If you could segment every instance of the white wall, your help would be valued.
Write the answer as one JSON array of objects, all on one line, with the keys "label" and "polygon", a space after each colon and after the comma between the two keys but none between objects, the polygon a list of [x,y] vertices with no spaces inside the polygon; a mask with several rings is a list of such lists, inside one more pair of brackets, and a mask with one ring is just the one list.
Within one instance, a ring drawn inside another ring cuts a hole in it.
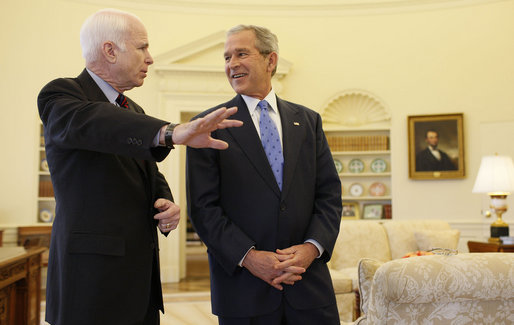
[{"label": "white wall", "polygon": [[[514,131],[509,127],[502,127],[503,123],[514,122],[514,19],[514,1],[494,1],[489,4],[462,6],[453,8],[378,14],[314,16],[288,16],[212,15],[123,7],[118,8],[131,11],[140,16],[147,27],[153,55],[157,55],[220,30],[225,30],[240,22],[268,26],[279,38],[282,56],[293,63],[292,70],[283,81],[282,97],[305,105],[319,111],[334,94],[349,88],[364,89],[382,98],[392,112],[392,131],[393,213],[395,219],[418,218],[443,218],[460,222],[488,222],[478,214],[487,202],[481,195],[470,193],[482,154],[491,154],[483,143],[484,136],[496,142],[493,150],[513,154],[512,138]],[[0,137],[3,141],[0,174],[0,224],[7,225],[34,223],[36,219],[38,152],[38,117],[36,103],[37,94],[45,83],[56,77],[78,75],[83,67],[78,38],[79,29],[84,19],[102,6],[84,1],[42,0],[3,1],[0,7],[0,73],[0,95],[2,99]],[[408,179],[407,115],[449,113],[464,112],[466,178],[458,180],[416,181]],[[128,94],[151,114],[159,114],[157,93],[158,77],[151,74],[142,88],[131,90]],[[497,122],[504,135],[499,138],[491,137],[490,130],[495,128]],[[505,216],[507,222],[514,223],[514,204]]]}]

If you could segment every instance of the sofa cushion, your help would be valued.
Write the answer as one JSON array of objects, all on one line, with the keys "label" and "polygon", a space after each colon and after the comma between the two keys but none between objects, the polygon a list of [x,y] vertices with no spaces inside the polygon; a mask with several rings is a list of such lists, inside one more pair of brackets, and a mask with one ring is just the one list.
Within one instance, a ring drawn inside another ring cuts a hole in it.
[{"label": "sofa cushion", "polygon": [[414,236],[414,232],[418,232],[424,230],[451,230],[450,226],[446,221],[438,220],[420,220],[396,221],[386,222],[383,225],[387,234],[392,259],[396,259],[400,258],[409,252],[418,251],[418,245]]},{"label": "sofa cushion", "polygon": [[414,236],[419,250],[424,251],[428,251],[434,248],[444,248],[455,249],[457,248],[460,234],[460,230],[422,230],[414,232]]},{"label": "sofa cushion", "polygon": [[335,245],[329,267],[337,270],[341,270],[345,268],[357,268],[360,259],[365,257],[385,262],[391,259],[387,237],[385,230],[378,222],[370,220],[342,220],[339,235]]}]

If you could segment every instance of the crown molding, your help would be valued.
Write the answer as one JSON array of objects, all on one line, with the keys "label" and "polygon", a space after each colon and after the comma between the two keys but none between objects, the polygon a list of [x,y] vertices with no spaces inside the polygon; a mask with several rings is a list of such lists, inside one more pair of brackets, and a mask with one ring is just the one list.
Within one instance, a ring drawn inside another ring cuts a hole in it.
[{"label": "crown molding", "polygon": [[289,17],[294,16],[333,16],[383,14],[414,11],[421,11],[462,7],[503,2],[513,0],[284,0],[278,1],[272,0],[168,0],[73,0],[79,2],[97,4],[107,7],[118,7],[157,11],[168,11],[193,14],[224,15],[267,16]]}]

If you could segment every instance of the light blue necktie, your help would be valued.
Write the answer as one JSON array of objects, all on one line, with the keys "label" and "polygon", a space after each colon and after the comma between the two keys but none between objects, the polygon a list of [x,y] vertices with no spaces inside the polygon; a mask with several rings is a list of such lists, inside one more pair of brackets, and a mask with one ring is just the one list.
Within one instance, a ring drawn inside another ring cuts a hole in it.
[{"label": "light blue necktie", "polygon": [[280,137],[276,125],[270,117],[268,111],[269,107],[267,101],[263,100],[258,103],[258,105],[261,109],[259,125],[262,144],[267,157],[280,190],[282,190],[282,182],[283,162],[284,162]]}]

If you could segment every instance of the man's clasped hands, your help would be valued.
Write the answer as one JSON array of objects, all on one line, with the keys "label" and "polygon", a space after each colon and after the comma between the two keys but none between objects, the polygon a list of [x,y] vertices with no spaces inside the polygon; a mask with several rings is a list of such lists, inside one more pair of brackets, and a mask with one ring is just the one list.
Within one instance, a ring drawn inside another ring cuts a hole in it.
[{"label": "man's clasped hands", "polygon": [[242,266],[249,270],[252,274],[266,282],[278,290],[283,290],[282,284],[292,285],[296,282],[302,280],[302,275],[319,254],[318,249],[312,244],[308,242],[307,243],[296,245],[283,249],[277,249],[276,252],[265,251],[253,249],[249,251],[242,264]]}]

